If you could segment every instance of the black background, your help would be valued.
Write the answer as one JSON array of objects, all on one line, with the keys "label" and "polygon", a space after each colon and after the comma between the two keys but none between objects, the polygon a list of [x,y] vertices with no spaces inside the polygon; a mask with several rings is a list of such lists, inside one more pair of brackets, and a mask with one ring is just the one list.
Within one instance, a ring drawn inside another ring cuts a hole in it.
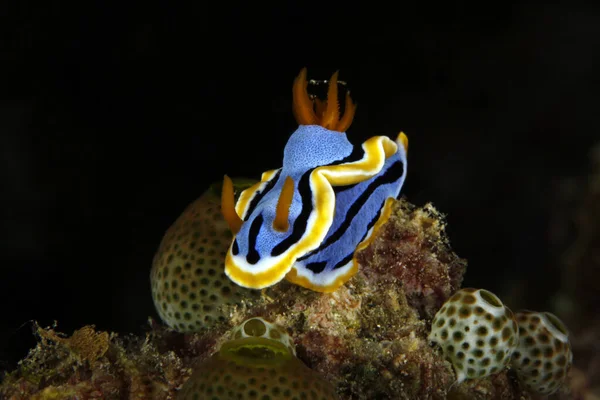
[{"label": "black background", "polygon": [[306,65],[310,79],[328,79],[336,69],[348,84],[359,107],[348,137],[357,145],[372,135],[406,133],[410,139],[408,177],[402,194],[418,206],[430,201],[447,216],[452,247],[470,262],[464,286],[484,287],[500,294],[516,294],[530,308],[545,308],[560,284],[548,238],[548,223],[562,178],[586,174],[589,148],[600,138],[597,115],[600,84],[600,16],[597,7],[579,5],[487,4],[370,5],[290,3],[284,5],[188,4],[67,5],[15,2],[0,14],[1,53],[0,98],[0,302],[2,306],[0,344],[1,368],[12,368],[34,343],[29,320],[38,320],[43,327],[58,321],[58,329],[68,333],[86,324],[121,333],[142,332],[149,316],[155,316],[149,286],[151,260],[163,233],[182,210],[223,174],[258,178],[263,170],[280,167],[284,143],[297,126],[290,109],[293,77]]}]

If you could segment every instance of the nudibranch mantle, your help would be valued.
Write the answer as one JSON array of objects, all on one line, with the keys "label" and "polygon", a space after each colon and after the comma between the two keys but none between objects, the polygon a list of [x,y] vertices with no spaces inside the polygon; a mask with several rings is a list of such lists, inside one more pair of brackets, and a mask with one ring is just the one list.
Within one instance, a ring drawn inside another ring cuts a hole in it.
[{"label": "nudibranch mantle", "polygon": [[[360,146],[352,146],[345,133],[334,129],[347,128],[353,116],[354,108],[347,93],[345,115],[339,120],[337,100],[337,72],[330,81],[327,102],[317,102],[315,111],[306,91],[306,72],[304,68],[294,84],[294,110],[299,126],[285,145],[282,168],[264,172],[260,182],[242,192],[233,210],[226,211],[226,184],[223,193],[223,213],[233,229],[239,228],[226,255],[225,272],[237,285],[259,289],[273,285],[285,277],[292,282],[316,291],[333,292],[357,272],[357,264],[353,257],[356,250],[366,247],[374,231],[386,221],[391,211],[391,200],[398,196],[406,175],[407,137],[401,132],[395,142],[386,136],[373,136]],[[277,205],[290,195],[291,201],[284,211]],[[275,220],[288,220],[283,230]]]}]

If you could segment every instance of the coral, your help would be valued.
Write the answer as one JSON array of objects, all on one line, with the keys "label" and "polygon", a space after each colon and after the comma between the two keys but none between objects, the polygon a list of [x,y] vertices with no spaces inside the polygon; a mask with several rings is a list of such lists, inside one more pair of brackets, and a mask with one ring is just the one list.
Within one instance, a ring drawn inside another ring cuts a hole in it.
[{"label": "coral", "polygon": [[[183,213],[167,231],[154,258],[151,273],[151,283],[153,300],[158,313],[163,321],[173,329],[183,332],[191,332],[212,327],[216,324],[228,321],[231,308],[243,306],[257,298],[257,292],[245,289],[231,282],[226,276],[222,268],[224,256],[231,242],[232,235],[220,212],[220,184],[213,184],[205,193],[187,207]],[[238,193],[253,182],[237,179],[234,187]]]},{"label": "coral", "polygon": [[464,288],[458,291],[446,302],[433,319],[429,339],[440,346],[445,357],[451,361],[456,372],[458,384],[467,379],[479,378],[490,375],[502,370],[508,363],[518,341],[518,333],[517,324],[510,309],[502,304],[501,300],[491,292],[481,289]]},{"label": "coral", "polygon": [[449,242],[444,233],[445,221],[442,215],[430,203],[419,209],[405,201],[397,201],[394,206],[394,218],[384,226],[377,239],[366,249],[358,254],[361,270],[371,284],[388,281],[401,285],[410,305],[418,311],[423,318],[431,318],[446,300],[460,287],[466,268],[466,261],[456,256],[450,249]]},{"label": "coral", "polygon": [[[92,364],[73,355],[75,351],[61,342],[41,338],[41,342],[0,387],[0,397],[16,400],[33,398],[52,391],[75,393],[63,398],[118,398],[173,399],[196,366],[203,365],[229,338],[228,329],[248,319],[257,316],[287,329],[295,347],[298,359],[314,372],[333,385],[340,399],[527,399],[528,395],[504,371],[489,377],[456,384],[456,377],[451,365],[428,340],[431,319],[440,306],[459,288],[466,263],[451,251],[444,230],[443,217],[430,205],[418,208],[403,200],[394,201],[391,216],[374,237],[371,245],[357,255],[360,265],[359,272],[341,288],[332,294],[315,292],[284,281],[258,293],[258,298],[244,307],[232,307],[226,324],[218,324],[209,330],[190,334],[171,331],[153,322],[145,338],[123,338],[109,334],[108,350]],[[99,349],[90,354],[103,354]]]},{"label": "coral", "polygon": [[86,326],[67,337],[50,328],[41,328],[36,324],[33,329],[39,341],[36,347],[30,351],[28,357],[20,362],[17,369],[5,377],[0,389],[0,398],[11,400],[119,399],[124,398],[155,399],[167,399],[174,391],[173,387],[181,384],[189,372],[183,366],[180,358],[172,351],[159,352],[157,343],[166,339],[159,331],[149,333],[143,338],[120,338],[115,334],[104,332],[96,332],[93,326]]},{"label": "coral", "polygon": [[311,370],[295,357],[287,333],[261,318],[250,318],[232,331],[231,340],[225,342],[219,351],[195,368],[194,372],[182,388],[178,395],[177,400],[192,400],[210,398],[215,400],[238,399],[298,399],[333,400],[337,399],[333,386],[317,373]]},{"label": "coral", "polygon": [[295,356],[296,354],[295,348],[288,334],[283,330],[260,317],[255,317],[247,320],[233,329],[231,333],[231,339],[257,338],[261,338],[279,342],[286,347],[289,352]]},{"label": "coral", "polygon": [[520,380],[528,389],[541,394],[551,394],[557,391],[564,382],[571,367],[573,357],[570,346],[567,329],[561,321],[553,314],[545,312],[522,311],[516,314],[519,328],[519,344],[513,356],[511,364],[516,371]]}]

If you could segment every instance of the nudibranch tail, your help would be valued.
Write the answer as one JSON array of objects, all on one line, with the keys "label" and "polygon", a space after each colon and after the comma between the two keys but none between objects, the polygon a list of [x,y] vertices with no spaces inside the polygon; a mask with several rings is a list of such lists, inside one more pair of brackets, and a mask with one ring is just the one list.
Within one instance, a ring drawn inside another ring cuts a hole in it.
[{"label": "nudibranch tail", "polygon": [[232,180],[225,174],[223,183],[221,201],[221,209],[223,216],[230,228],[234,235],[239,231],[243,222],[237,213],[235,209],[234,191],[233,184]]},{"label": "nudibranch tail", "polygon": [[356,108],[351,99],[349,92],[346,93],[344,114],[341,119],[338,98],[338,70],[333,74],[329,82],[327,97],[327,101],[322,101],[316,98],[312,100],[307,91],[308,82],[306,78],[307,71],[304,67],[294,82],[293,89],[293,113],[299,125],[319,125],[329,130],[339,132],[345,132],[349,127],[353,119]]},{"label": "nudibranch tail", "polygon": [[273,224],[274,229],[280,232],[286,232],[289,228],[289,224],[288,220],[290,207],[293,199],[294,191],[294,182],[292,178],[288,176],[285,181],[280,194],[277,205],[276,210],[276,215]]}]

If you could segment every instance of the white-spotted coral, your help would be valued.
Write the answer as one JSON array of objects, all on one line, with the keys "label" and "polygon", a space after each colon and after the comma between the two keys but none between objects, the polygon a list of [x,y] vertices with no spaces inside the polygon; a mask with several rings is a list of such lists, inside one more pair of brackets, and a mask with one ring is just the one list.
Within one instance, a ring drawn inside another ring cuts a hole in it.
[{"label": "white-spotted coral", "polygon": [[567,329],[560,319],[551,313],[546,312],[522,311],[516,315],[519,330],[519,343],[512,357],[511,365],[516,372],[519,379],[529,390],[544,395],[552,394],[559,389],[564,382],[572,363],[572,354]]},{"label": "white-spotted coral", "polygon": [[443,305],[433,319],[429,340],[438,344],[441,348],[446,358],[452,363],[459,383],[467,379],[484,377],[500,371],[507,365],[518,342],[518,333],[517,324],[510,309],[504,305],[493,293],[482,289],[465,288],[458,291]]},{"label": "white-spotted coral", "polygon": [[[163,321],[170,327],[181,332],[191,332],[212,327],[216,323],[228,320],[230,310],[245,299],[250,300],[258,297],[259,293],[236,285],[227,278],[223,270],[224,257],[232,238],[230,231],[221,213],[220,206],[220,183],[213,185],[199,198],[187,207],[183,213],[167,231],[154,258],[151,273],[151,283],[153,300],[158,313]],[[236,179],[234,187],[237,193],[255,182]]]},{"label": "white-spotted coral", "polygon": [[233,339],[224,343],[219,351],[206,361],[199,365],[184,385],[178,395],[177,400],[188,400],[211,399],[215,400],[236,399],[242,400],[257,399],[277,400],[282,399],[301,399],[336,400],[337,396],[332,386],[317,373],[310,369],[294,356],[293,347],[286,332],[262,319],[256,317],[245,321],[232,332]]}]

